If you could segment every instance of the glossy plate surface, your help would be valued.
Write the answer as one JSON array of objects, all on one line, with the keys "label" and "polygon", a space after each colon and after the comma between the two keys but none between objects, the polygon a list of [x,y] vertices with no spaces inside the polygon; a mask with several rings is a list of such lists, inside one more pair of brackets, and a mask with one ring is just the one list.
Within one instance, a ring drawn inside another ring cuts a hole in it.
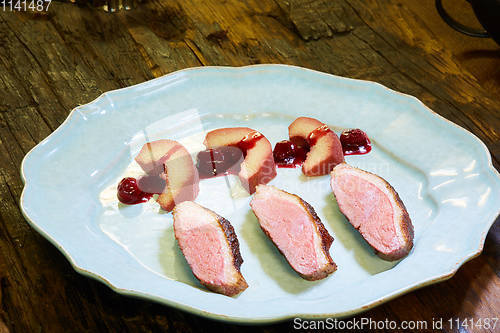
[{"label": "glossy plate surface", "polygon": [[[59,248],[78,271],[104,282],[119,293],[147,298],[204,316],[230,321],[251,323],[268,322],[296,317],[315,318],[347,316],[367,309],[413,289],[448,278],[466,261],[480,253],[488,230],[499,213],[500,176],[492,167],[489,153],[483,143],[470,133],[434,113],[414,97],[398,93],[376,83],[343,78],[296,67],[279,65],[260,65],[240,68],[209,67],[184,70],[132,87],[106,93],[90,103],[76,108],[57,130],[27,154],[21,167],[25,185],[21,200],[22,211],[31,225]],[[335,240],[330,252],[339,269],[328,278],[315,282],[305,281],[296,274],[264,235],[248,205],[250,198],[241,188],[235,176],[201,181],[197,202],[219,213],[232,223],[238,236],[243,259],[242,272],[250,287],[237,297],[232,298],[209,292],[194,279],[174,239],[171,214],[161,213],[155,201],[133,206],[121,206],[116,199],[115,186],[124,175],[133,176],[140,172],[132,160],[145,142],[162,138],[178,139],[193,153],[203,149],[204,132],[221,127],[247,126],[262,132],[273,144],[287,138],[287,127],[297,116],[312,116],[327,123],[338,132],[344,128],[360,128],[366,131],[373,143],[373,151],[366,155],[345,157],[348,163],[380,175],[392,184],[406,205],[415,227],[415,247],[406,259],[392,263],[379,259],[340,213],[329,188],[329,176],[310,178],[302,177],[300,169],[280,169],[272,184],[300,196],[312,205]]]}]

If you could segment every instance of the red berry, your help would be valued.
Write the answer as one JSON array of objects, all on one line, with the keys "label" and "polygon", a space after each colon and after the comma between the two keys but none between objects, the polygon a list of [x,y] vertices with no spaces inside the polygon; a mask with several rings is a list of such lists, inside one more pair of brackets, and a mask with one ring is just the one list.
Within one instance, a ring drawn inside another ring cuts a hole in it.
[{"label": "red berry", "polygon": [[353,129],[347,130],[342,132],[340,139],[343,149],[345,155],[363,154],[367,153],[371,151],[371,143],[368,137],[365,132],[359,129]]},{"label": "red berry", "polygon": [[294,167],[298,165],[302,164],[306,157],[307,152],[306,148],[297,146],[296,144],[292,142],[287,140],[282,141],[277,143],[273,151],[273,155],[275,162],[278,166],[285,167]]},{"label": "red berry", "polygon": [[118,192],[117,191],[117,196],[120,201],[125,204],[136,204],[148,201],[153,194],[144,192],[139,189],[138,184],[136,179],[132,177],[126,177],[121,180],[117,188]]}]

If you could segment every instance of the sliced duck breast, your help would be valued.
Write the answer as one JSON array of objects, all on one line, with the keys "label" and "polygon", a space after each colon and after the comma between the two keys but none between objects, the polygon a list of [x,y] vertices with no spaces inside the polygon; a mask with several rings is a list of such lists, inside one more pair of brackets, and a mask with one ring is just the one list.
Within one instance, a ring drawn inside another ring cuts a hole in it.
[{"label": "sliced duck breast", "polygon": [[340,210],[381,258],[387,260],[397,260],[407,255],[413,247],[413,225],[406,209],[398,194],[390,184],[382,178],[374,174],[351,166],[345,163],[336,166],[331,173],[331,186]]},{"label": "sliced duck breast", "polygon": [[344,161],[344,157],[341,143],[339,137],[325,124],[313,118],[305,117],[299,117],[289,125],[289,134],[290,140],[300,146],[304,146],[308,147],[309,151],[305,160],[302,166],[303,173],[307,176],[319,176],[329,174],[336,165]]},{"label": "sliced duck breast", "polygon": [[231,223],[214,212],[192,201],[185,201],[176,205],[173,211],[174,225],[174,232],[180,248],[193,272],[194,276],[205,286],[212,291],[229,296],[233,296],[245,290],[248,286],[240,271],[240,267],[243,261],[240,253],[238,240]]},{"label": "sliced duck breast", "polygon": [[285,257],[292,268],[303,278],[309,280],[316,280],[323,279],[336,270],[336,266],[329,254],[329,249],[333,240],[314,210],[310,205],[299,197],[272,186],[264,185],[258,185],[250,205],[259,221],[261,228],[278,249]]}]

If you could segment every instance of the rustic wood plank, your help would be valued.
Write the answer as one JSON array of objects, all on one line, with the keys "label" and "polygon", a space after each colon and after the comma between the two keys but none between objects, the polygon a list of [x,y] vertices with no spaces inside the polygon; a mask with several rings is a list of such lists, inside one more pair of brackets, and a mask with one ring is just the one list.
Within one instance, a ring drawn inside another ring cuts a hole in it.
[{"label": "rustic wood plank", "polygon": [[[65,3],[53,3],[47,14],[0,13],[0,92],[0,225],[0,332],[67,331],[203,331],[207,330],[272,332],[291,328],[290,322],[254,328],[211,321],[147,301],[120,296],[102,284],[77,274],[63,256],[42,237],[29,227],[18,209],[18,202],[23,185],[19,177],[19,166],[25,153],[61,124],[73,107],[90,101],[105,91],[138,83],[182,68],[203,65],[244,65],[260,63],[282,63],[298,65],[344,76],[378,81],[396,90],[417,96],[437,112],[472,131],[488,145],[496,167],[500,167],[500,102],[483,90],[473,76],[459,67],[451,55],[413,12],[397,1],[367,0],[326,1],[322,0],[183,0],[150,0],[133,11],[110,15],[93,9]],[[484,254],[467,264],[449,281],[411,293],[361,315],[377,319],[418,320],[441,316],[447,320],[450,316],[483,318],[495,314],[500,305],[499,250],[500,229],[498,220],[486,239]]]}]

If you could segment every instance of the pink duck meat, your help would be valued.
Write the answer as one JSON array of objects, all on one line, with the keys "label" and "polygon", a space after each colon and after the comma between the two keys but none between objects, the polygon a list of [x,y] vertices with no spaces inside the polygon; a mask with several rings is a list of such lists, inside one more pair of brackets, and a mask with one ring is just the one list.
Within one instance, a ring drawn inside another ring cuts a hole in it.
[{"label": "pink duck meat", "polygon": [[376,175],[351,166],[345,163],[336,166],[331,173],[331,187],[338,203],[340,210],[381,258],[387,260],[397,260],[407,255],[413,247],[413,226],[408,213],[398,194],[390,184],[382,178]]},{"label": "pink duck meat", "polygon": [[323,279],[336,270],[336,265],[330,256],[329,251],[333,239],[323,225],[312,207],[299,197],[272,186],[264,185],[259,185],[250,204],[252,209],[259,221],[261,228],[278,249],[285,257],[292,268],[303,278],[309,280],[316,280]]},{"label": "pink duck meat", "polygon": [[238,239],[231,224],[225,219],[214,212],[192,201],[185,201],[176,205],[173,211],[174,225],[174,232],[180,248],[195,276],[202,284],[212,291],[229,296],[234,296],[245,290],[248,286],[240,271],[243,260],[240,254]]}]

